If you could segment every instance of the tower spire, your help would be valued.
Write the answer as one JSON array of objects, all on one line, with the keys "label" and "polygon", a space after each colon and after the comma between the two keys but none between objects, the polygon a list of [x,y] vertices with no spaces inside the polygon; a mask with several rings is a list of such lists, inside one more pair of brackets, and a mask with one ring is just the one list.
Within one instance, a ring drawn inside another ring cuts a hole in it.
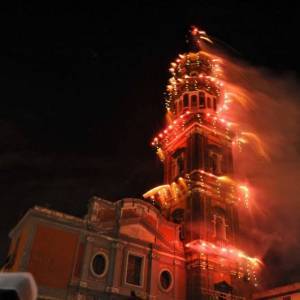
[{"label": "tower spire", "polygon": [[191,52],[197,52],[203,49],[202,48],[203,41],[213,44],[213,42],[208,36],[205,31],[201,30],[199,30],[196,26],[192,25],[188,33],[188,37],[187,42],[189,43]]}]

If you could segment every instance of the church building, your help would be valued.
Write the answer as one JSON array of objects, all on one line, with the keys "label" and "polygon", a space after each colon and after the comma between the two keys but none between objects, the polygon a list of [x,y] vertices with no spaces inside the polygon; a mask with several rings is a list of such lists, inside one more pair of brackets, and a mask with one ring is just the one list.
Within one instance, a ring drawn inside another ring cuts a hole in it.
[{"label": "church building", "polygon": [[226,96],[220,70],[220,63],[217,57],[202,49],[202,43],[212,43],[206,33],[193,27],[190,32],[193,49],[188,53],[180,54],[170,68],[171,76],[167,91],[166,105],[168,123],[151,142],[164,168],[164,183],[146,192],[141,199],[127,198],[112,202],[96,197],[90,200],[88,212],[84,218],[79,218],[46,208],[36,207],[30,209],[10,233],[11,243],[8,259],[4,269],[8,271],[30,271],[39,285],[39,299],[81,299],[92,300],[117,299],[182,300],[211,299],[229,299],[236,300],[249,299],[258,284],[258,275],[261,263],[259,259],[249,256],[240,241],[239,214],[240,206],[248,202],[248,188],[235,180],[233,150],[235,133],[230,124],[219,114],[226,103]]}]

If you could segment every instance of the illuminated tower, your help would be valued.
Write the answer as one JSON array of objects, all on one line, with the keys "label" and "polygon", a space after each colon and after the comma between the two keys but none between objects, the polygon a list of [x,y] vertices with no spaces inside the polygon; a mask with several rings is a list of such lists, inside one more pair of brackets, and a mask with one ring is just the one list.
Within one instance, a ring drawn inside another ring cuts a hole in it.
[{"label": "illuminated tower", "polygon": [[147,192],[144,197],[160,208],[163,215],[171,221],[181,224],[180,238],[185,246],[187,277],[187,299],[207,299],[213,296],[224,297],[228,294],[232,297],[248,297],[256,284],[256,274],[259,264],[259,260],[248,256],[240,250],[238,210],[241,203],[247,201],[248,191],[246,187],[237,184],[234,176],[233,167],[232,146],[235,136],[230,123],[223,119],[220,113],[226,99],[226,94],[223,86],[220,63],[218,58],[200,49],[200,43],[204,40],[211,42],[204,32],[192,27],[191,34],[195,51],[180,55],[171,65],[170,71],[172,75],[167,90],[168,95],[166,101],[168,125],[151,141],[164,165],[164,185],[155,188]]}]

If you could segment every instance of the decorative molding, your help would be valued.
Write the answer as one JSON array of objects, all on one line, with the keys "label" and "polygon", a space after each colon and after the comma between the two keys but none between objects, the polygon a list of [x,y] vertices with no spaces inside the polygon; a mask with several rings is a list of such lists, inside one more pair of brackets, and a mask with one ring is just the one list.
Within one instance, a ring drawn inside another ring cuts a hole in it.
[{"label": "decorative molding", "polygon": [[114,293],[119,293],[119,288],[111,286],[107,286],[105,290],[107,291],[105,292]]},{"label": "decorative molding", "polygon": [[182,266],[183,264],[183,262],[179,260],[175,259],[174,258],[173,265],[177,266],[175,265],[179,266]]},{"label": "decorative molding", "polygon": [[156,253],[152,252],[150,255],[151,258],[154,259],[159,259],[160,257],[160,255]]},{"label": "decorative molding", "polygon": [[111,248],[118,249],[122,249],[123,247],[121,244],[117,242],[114,242],[111,244]]},{"label": "decorative molding", "polygon": [[80,287],[82,287],[86,288],[88,286],[87,282],[83,281],[80,281],[79,284]]},{"label": "decorative molding", "polygon": [[91,242],[95,242],[96,240],[96,238],[94,237],[89,236],[85,239],[87,239],[87,241]]}]

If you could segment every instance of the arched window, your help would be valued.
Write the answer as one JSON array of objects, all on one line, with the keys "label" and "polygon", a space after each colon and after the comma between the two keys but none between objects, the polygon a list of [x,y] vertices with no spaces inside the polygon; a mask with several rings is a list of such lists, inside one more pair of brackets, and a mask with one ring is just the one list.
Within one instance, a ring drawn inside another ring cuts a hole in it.
[{"label": "arched window", "polygon": [[199,92],[199,107],[201,108],[205,108],[205,93],[203,92]]},{"label": "arched window", "polygon": [[184,94],[183,99],[183,107],[185,108],[189,106],[189,95],[188,94]]},{"label": "arched window", "polygon": [[208,161],[207,168],[208,166],[208,171],[216,175],[222,175],[223,173],[223,165],[222,167],[223,161],[223,157],[222,150],[218,147],[214,145],[209,145],[210,148],[208,152]]},{"label": "arched window", "polygon": [[214,209],[213,220],[212,220],[214,227],[214,237],[218,240],[222,240],[222,241],[226,240],[227,236],[226,235],[226,229],[225,212],[221,207],[214,207]]},{"label": "arched window", "polygon": [[180,155],[177,159],[178,175],[182,175],[182,174],[184,171],[184,159],[183,155]]},{"label": "arched window", "polygon": [[226,240],[226,226],[224,217],[217,216],[216,219],[215,228],[216,238],[219,240]]},{"label": "arched window", "polygon": [[196,108],[197,106],[197,96],[196,95],[192,95],[191,98],[191,106],[192,108]]},{"label": "arched window", "polygon": [[182,176],[185,170],[185,148],[180,148],[172,154],[171,163],[171,175],[172,179],[176,178],[178,176]]},{"label": "arched window", "polygon": [[210,157],[210,169],[211,173],[216,174],[218,173],[218,159],[216,154],[212,154]]}]

